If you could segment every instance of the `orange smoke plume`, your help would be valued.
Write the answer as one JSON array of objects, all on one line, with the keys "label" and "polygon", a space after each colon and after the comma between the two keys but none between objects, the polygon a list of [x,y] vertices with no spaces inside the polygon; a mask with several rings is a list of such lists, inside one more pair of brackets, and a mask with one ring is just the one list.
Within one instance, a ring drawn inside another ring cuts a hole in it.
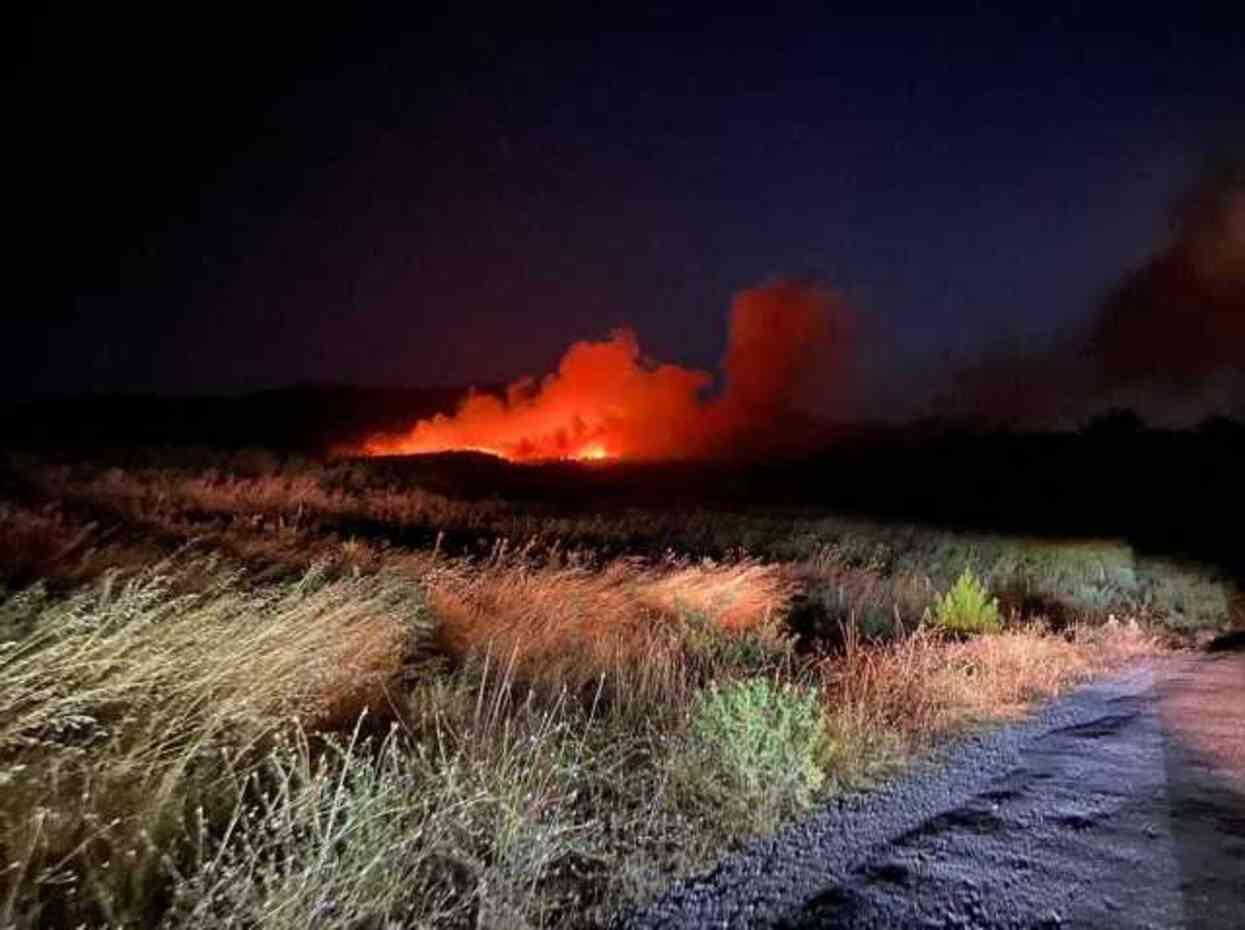
[{"label": "orange smoke plume", "polygon": [[707,395],[713,378],[706,372],[650,361],[641,354],[635,334],[621,329],[602,342],[578,341],[567,350],[555,372],[538,381],[524,377],[507,388],[504,398],[472,390],[454,413],[421,420],[403,434],[372,436],[359,451],[367,455],[403,455],[453,451],[478,451],[521,462],[557,460],[665,460],[753,454],[807,445],[816,429],[810,407],[823,409],[825,397],[841,380],[852,327],[845,305],[823,287],[784,281],[739,293],[732,306],[728,346],[722,365],[726,387],[718,397]]}]

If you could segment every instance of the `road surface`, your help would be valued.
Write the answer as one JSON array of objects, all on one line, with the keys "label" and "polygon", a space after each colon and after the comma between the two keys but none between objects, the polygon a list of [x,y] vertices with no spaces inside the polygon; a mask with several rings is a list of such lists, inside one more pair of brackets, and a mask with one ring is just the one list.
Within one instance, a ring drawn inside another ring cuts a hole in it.
[{"label": "road surface", "polygon": [[878,792],[834,803],[810,820],[727,859],[707,876],[677,884],[649,908],[619,921],[625,928],[778,927],[796,930],[819,928],[1172,928],[1176,930],[1243,930],[1245,926],[1245,654],[1238,652],[1157,660],[1053,702],[1030,719],[968,741],[943,758]]}]

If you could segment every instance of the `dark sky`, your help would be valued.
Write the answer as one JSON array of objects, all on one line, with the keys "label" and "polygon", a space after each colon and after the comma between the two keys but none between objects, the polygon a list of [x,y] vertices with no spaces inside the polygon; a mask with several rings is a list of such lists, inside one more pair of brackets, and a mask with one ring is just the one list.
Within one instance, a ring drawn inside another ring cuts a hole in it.
[{"label": "dark sky", "polygon": [[494,382],[550,369],[567,343],[629,324],[650,356],[712,369],[722,352],[731,293],[779,274],[819,276],[844,293],[875,333],[868,362],[881,389],[918,391],[920,374],[983,347],[1032,346],[1085,319],[1103,292],[1162,242],[1169,201],[1241,124],[1245,105],[1245,43],[1240,20],[1188,2],[1150,13],[993,13],[907,17],[775,14],[744,20],[713,9],[645,17],[499,18],[482,7],[419,19],[339,7],[330,15],[175,7],[159,13],[59,8],[31,24],[29,54],[18,63],[10,180],[19,244],[10,254],[16,276],[1,333],[7,394],[100,390],[230,390],[305,381],[414,384]]}]

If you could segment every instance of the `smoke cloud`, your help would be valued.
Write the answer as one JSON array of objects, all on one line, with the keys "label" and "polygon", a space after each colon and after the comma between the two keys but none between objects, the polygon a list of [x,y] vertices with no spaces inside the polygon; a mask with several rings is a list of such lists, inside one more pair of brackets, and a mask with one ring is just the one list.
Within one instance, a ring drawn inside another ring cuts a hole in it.
[{"label": "smoke cloud", "polygon": [[517,461],[564,459],[613,459],[658,460],[758,455],[806,447],[817,442],[821,419],[832,408],[836,391],[846,392],[854,327],[850,310],[832,291],[815,284],[783,280],[739,293],[731,306],[727,349],[722,364],[723,389],[715,396],[710,373],[652,361],[642,355],[635,333],[617,330],[608,340],[576,342],[566,351],[555,372],[538,381],[526,377],[508,387],[503,397],[472,391],[454,414],[420,421],[404,434],[372,437],[361,451],[375,455],[475,450]]},{"label": "smoke cloud", "polygon": [[[636,334],[621,329],[605,340],[573,343],[551,375],[518,380],[501,395],[472,391],[454,414],[422,420],[400,435],[374,435],[359,451],[375,455],[477,450],[517,461],[565,459],[657,460],[770,456],[815,448],[830,439],[829,425],[853,414],[879,415],[881,402],[855,403],[864,377],[862,329],[855,314],[830,288],[807,281],[780,280],[738,293],[730,307],[727,346],[718,374],[655,362],[642,353]],[[1132,407],[1153,424],[1187,425],[1218,412],[1245,416],[1245,160],[1237,159],[1207,172],[1175,207],[1171,238],[1143,265],[1123,277],[1082,327],[1062,333],[1056,345],[1034,352],[998,352],[945,373],[922,413],[946,419],[1035,428],[1076,428],[1095,414],[1117,407]]]},{"label": "smoke cloud", "polygon": [[1245,162],[1236,162],[1208,172],[1176,208],[1174,240],[1137,271],[1127,276],[1107,299],[1090,335],[1090,348],[1108,388],[1150,387],[1179,392],[1195,390],[1210,378],[1234,371],[1245,371]]},{"label": "smoke cloud", "polygon": [[1034,427],[1070,427],[1111,408],[1133,408],[1154,424],[1186,426],[1214,414],[1245,414],[1245,161],[1237,159],[1208,170],[1174,207],[1171,238],[1142,265],[1124,276],[1096,309],[1084,329],[1064,333],[1056,345],[1040,352],[995,354],[956,369],[938,394],[932,412],[943,417]]}]

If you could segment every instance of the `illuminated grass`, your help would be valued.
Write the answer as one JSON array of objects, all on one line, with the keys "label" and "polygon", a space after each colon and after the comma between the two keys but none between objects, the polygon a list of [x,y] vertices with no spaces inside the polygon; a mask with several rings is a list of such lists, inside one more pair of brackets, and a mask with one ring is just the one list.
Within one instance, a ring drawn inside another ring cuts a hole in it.
[{"label": "illuminated grass", "polygon": [[[1040,548],[1024,542],[862,528],[827,520],[784,525],[805,553],[796,559],[603,556],[549,538],[562,520],[541,524],[543,536],[516,549],[493,537],[483,555],[387,544],[383,538],[335,535],[319,522],[329,510],[365,512],[400,530],[408,518],[464,520],[483,531],[527,518],[494,503],[403,501],[398,491],[327,490],[273,476],[251,479],[42,471],[38,481],[65,494],[60,507],[0,507],[0,561],[0,578],[48,578],[0,601],[0,926],[319,926],[599,926],[616,910],[710,864],[720,851],[835,792],[869,784],[970,728],[1009,718],[1093,675],[1161,648],[1157,628],[1133,620],[1161,612],[1126,547]],[[1001,632],[958,642],[936,634],[921,620],[967,563],[1000,595]],[[700,514],[691,519],[693,531],[772,541],[783,552],[778,522]],[[1169,568],[1169,598],[1185,597],[1200,617],[1213,614],[1213,581]],[[574,518],[600,536],[637,534],[640,515]],[[792,724],[777,743],[731,741],[774,715]],[[1069,594],[1085,584],[1111,594],[1112,621]],[[1017,593],[1068,611],[1055,626],[1023,610]],[[757,774],[775,765],[803,774],[791,791]]]}]

